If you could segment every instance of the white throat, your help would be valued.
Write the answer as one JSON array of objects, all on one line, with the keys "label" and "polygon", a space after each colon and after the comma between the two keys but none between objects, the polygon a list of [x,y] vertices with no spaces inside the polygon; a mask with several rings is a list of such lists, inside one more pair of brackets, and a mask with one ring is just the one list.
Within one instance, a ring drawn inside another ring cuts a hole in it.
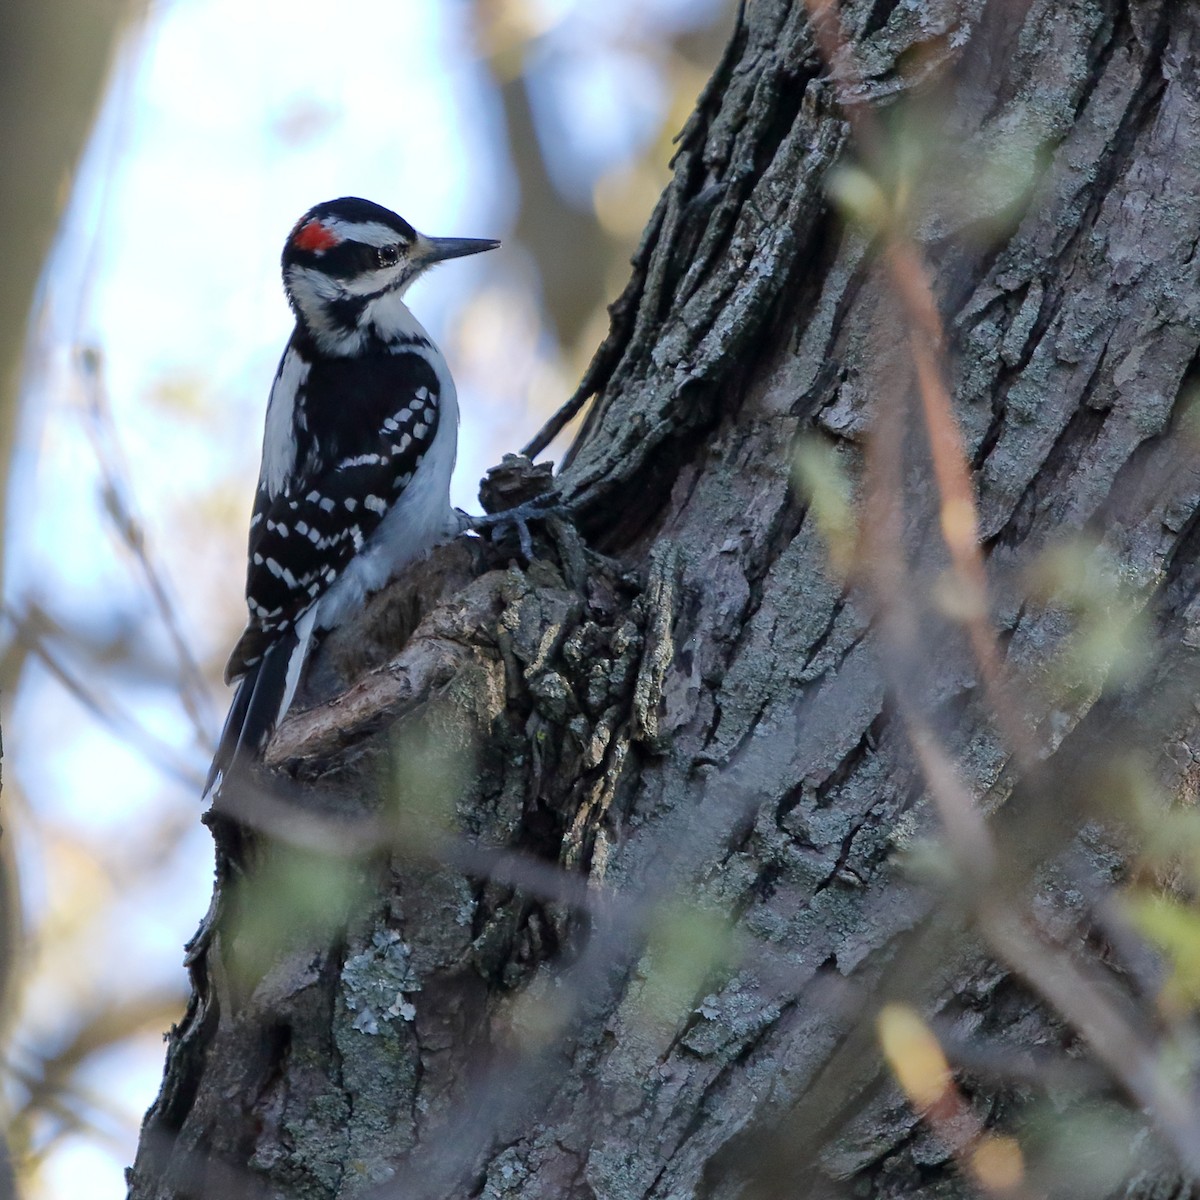
[{"label": "white throat", "polygon": [[404,285],[385,290],[366,300],[353,329],[330,319],[329,305],[336,302],[356,299],[353,294],[323,272],[308,267],[292,267],[288,273],[288,290],[306,326],[323,353],[334,356],[350,356],[360,353],[371,333],[386,343],[430,343],[430,337],[403,301]]},{"label": "white throat", "polygon": [[432,344],[428,334],[402,299],[402,289],[397,288],[375,297],[366,303],[358,322],[358,328],[364,332],[373,328],[377,336],[385,342],[420,342]]}]

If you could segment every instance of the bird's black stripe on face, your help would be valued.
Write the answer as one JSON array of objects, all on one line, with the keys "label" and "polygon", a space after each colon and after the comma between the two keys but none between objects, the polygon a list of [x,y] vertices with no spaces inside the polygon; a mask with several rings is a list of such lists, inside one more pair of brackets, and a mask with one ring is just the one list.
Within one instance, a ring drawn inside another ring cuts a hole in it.
[{"label": "bird's black stripe on face", "polygon": [[[380,265],[378,255],[379,247],[349,240],[323,250],[293,249],[289,257],[289,262],[299,265],[315,267],[328,276],[339,279],[351,279],[377,269]],[[403,246],[409,244],[401,235],[397,233],[396,244]]]},{"label": "bird's black stripe on face", "polygon": [[[314,207],[298,223],[285,246],[283,257],[284,271],[290,265],[316,267],[329,276],[340,279],[354,278],[379,266],[379,246],[355,240],[354,225],[372,224],[393,230],[396,235],[392,243],[406,249],[416,241],[417,233],[410,224],[393,212],[369,201],[350,197],[328,202]],[[316,228],[319,235],[321,224],[328,222],[329,233],[342,239],[335,244],[322,246],[320,236],[309,239],[300,236],[306,229]]]}]

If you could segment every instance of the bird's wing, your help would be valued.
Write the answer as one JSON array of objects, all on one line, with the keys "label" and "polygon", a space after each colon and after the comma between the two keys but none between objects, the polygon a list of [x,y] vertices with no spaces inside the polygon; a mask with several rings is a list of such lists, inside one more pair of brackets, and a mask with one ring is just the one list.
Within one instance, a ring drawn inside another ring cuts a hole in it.
[{"label": "bird's wing", "polygon": [[248,625],[231,655],[224,675],[230,683],[258,662],[275,637],[289,628],[332,584],[369,539],[412,478],[437,431],[439,419],[439,386],[435,371],[421,354],[403,352],[351,359],[320,359],[313,363],[295,407],[296,469],[272,496],[265,471],[259,483],[249,535],[246,595],[250,613]]}]

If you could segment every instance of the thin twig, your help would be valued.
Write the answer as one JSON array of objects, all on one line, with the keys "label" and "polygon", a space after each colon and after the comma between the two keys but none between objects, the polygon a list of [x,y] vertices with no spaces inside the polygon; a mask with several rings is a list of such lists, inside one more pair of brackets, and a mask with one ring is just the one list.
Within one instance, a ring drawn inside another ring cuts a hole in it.
[{"label": "thin twig", "polygon": [[890,276],[909,321],[911,348],[939,499],[939,522],[959,591],[963,619],[992,711],[1010,748],[1027,774],[1035,769],[1038,762],[1034,743],[1009,684],[989,612],[987,575],[978,533],[979,524],[971,472],[948,387],[944,365],[945,337],[927,268],[912,240],[893,229],[889,234],[886,255]]},{"label": "thin twig", "polygon": [[522,455],[532,460],[545,450],[554,439],[584,407],[594,394],[594,390],[590,388],[580,387],[545,423],[521,451]]},{"label": "thin twig", "polygon": [[88,431],[99,468],[108,510],[118,534],[137,562],[175,653],[180,669],[180,697],[199,743],[211,749],[213,723],[209,690],[200,667],[185,638],[177,608],[162,572],[149,552],[144,523],[137,513],[130,472],[121,447],[115,421],[103,382],[100,354],[94,349],[84,349],[78,359],[87,394]]},{"label": "thin twig", "polygon": [[976,922],[992,948],[1088,1042],[1094,1054],[1119,1081],[1138,1106],[1143,1109],[1174,1150],[1182,1167],[1193,1176],[1200,1175],[1200,1130],[1194,1098],[1175,1075],[1171,1062],[1151,1040],[1140,1035],[1105,994],[1104,983],[1060,948],[1050,946],[1020,918],[1006,898],[993,889],[976,908]]},{"label": "thin twig", "polygon": [[[900,214],[890,208],[884,220],[884,262],[910,326],[910,344],[939,498],[939,521],[959,593],[959,606],[990,706],[1008,745],[1027,774],[1037,769],[1038,759],[1029,729],[1007,679],[994,629],[990,621],[986,571],[978,535],[978,519],[971,473],[946,381],[945,360],[946,337],[928,269]],[[877,182],[886,179],[886,138],[876,114],[862,99],[862,80],[843,30],[835,0],[806,0],[817,45],[831,72],[841,108],[851,127],[858,150]]]},{"label": "thin twig", "polygon": [[154,736],[133,717],[102,698],[79,679],[77,675],[50,650],[44,640],[30,624],[6,605],[0,605],[0,613],[14,625],[14,637],[32,654],[36,656],[55,679],[98,721],[143,755],[167,776],[190,790],[198,789],[202,778],[178,757],[174,749]]}]

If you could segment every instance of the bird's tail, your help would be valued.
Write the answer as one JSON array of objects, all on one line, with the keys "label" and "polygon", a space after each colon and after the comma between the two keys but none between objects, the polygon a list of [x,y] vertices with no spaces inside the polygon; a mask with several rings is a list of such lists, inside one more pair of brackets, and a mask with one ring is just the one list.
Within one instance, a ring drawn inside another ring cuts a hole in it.
[{"label": "bird's tail", "polygon": [[278,724],[286,714],[295,695],[311,638],[312,624],[311,610],[296,625],[275,639],[257,664],[250,668],[239,682],[218,743],[218,747],[207,777],[203,798],[213,795],[251,761],[260,755]]}]

